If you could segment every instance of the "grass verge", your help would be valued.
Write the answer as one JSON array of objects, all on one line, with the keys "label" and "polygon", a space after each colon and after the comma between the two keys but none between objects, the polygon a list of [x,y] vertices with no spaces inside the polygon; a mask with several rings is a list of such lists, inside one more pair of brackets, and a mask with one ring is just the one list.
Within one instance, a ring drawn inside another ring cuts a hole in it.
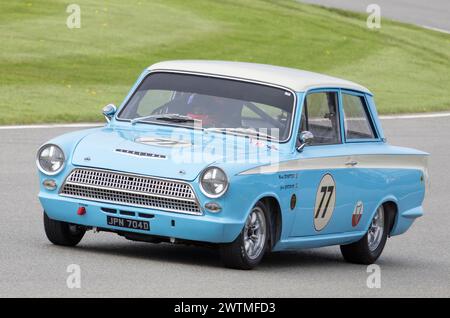
[{"label": "grass verge", "polygon": [[380,114],[450,110],[450,35],[396,22],[382,20],[382,29],[374,31],[366,28],[366,15],[302,4],[288,0],[238,0],[206,1],[160,0],[98,1],[78,0],[81,10],[81,29],[68,29],[66,25],[68,2],[56,0],[29,0],[25,1],[4,1],[0,3],[0,107],[0,124],[24,124],[28,123],[101,121],[100,108],[111,101],[119,105],[141,71],[147,66],[157,61],[171,59],[213,59],[246,61],[286,66],[320,72],[355,81],[373,90]]}]

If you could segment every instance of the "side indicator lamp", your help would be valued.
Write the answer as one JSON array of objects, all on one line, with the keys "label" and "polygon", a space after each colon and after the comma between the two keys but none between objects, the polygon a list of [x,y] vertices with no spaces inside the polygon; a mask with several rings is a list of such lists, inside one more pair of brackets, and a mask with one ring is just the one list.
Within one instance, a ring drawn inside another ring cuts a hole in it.
[{"label": "side indicator lamp", "polygon": [[214,202],[209,202],[205,204],[205,208],[211,212],[213,213],[217,213],[221,211],[222,209],[220,205],[218,203]]},{"label": "side indicator lamp", "polygon": [[48,190],[52,191],[56,189],[57,187],[56,181],[52,179],[47,179],[45,180],[44,180],[42,184],[43,184],[44,187]]}]

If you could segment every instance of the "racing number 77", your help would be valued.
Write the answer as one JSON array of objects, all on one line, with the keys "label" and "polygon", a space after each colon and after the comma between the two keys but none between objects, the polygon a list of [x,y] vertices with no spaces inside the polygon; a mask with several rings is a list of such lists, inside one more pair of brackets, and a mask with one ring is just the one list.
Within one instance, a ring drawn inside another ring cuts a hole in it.
[{"label": "racing number 77", "polygon": [[322,194],[321,200],[317,210],[315,213],[315,218],[318,218],[325,198],[327,193],[329,193],[325,206],[322,213],[321,218],[324,218],[328,209],[329,203],[334,191],[334,186],[322,186],[320,191]]}]

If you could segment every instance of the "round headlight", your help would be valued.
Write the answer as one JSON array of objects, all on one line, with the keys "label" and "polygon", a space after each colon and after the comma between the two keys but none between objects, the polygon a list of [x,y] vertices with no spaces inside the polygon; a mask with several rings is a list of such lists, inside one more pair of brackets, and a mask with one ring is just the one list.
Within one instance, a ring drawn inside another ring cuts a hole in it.
[{"label": "round headlight", "polygon": [[65,158],[63,151],[57,146],[52,144],[48,144],[43,146],[38,150],[37,157],[37,165],[40,171],[48,175],[54,175],[58,173],[62,170],[64,166]]},{"label": "round headlight", "polygon": [[203,193],[207,196],[211,198],[217,198],[223,195],[227,191],[228,185],[228,181],[227,177],[225,173],[222,169],[215,167],[209,167],[204,170],[201,175],[200,180],[200,188]]}]

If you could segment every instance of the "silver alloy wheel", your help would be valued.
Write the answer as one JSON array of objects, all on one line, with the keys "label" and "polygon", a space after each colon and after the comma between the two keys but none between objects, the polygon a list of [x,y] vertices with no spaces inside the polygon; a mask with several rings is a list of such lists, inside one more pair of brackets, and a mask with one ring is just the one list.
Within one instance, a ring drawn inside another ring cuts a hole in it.
[{"label": "silver alloy wheel", "polygon": [[368,246],[370,251],[375,251],[378,247],[383,237],[384,231],[384,210],[383,206],[380,206],[377,210],[377,211],[373,219],[369,228],[368,235]]},{"label": "silver alloy wheel", "polygon": [[254,207],[247,219],[244,229],[244,245],[245,251],[247,255],[250,259],[254,259],[258,258],[263,251],[265,245],[266,239],[266,220],[264,212],[260,207]]}]

